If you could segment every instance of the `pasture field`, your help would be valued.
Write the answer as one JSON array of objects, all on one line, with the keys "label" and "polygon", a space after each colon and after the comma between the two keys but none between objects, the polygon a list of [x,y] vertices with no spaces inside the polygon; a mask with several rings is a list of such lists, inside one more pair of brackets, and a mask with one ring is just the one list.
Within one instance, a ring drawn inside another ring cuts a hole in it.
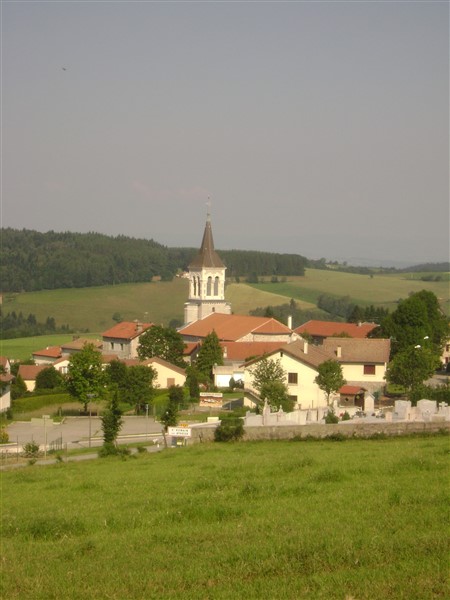
[{"label": "pasture field", "polygon": [[431,291],[437,296],[444,311],[450,315],[449,296],[450,292],[449,287],[448,274],[442,273],[443,280],[436,282],[426,282],[416,278],[411,274],[375,274],[371,276],[327,270],[306,269],[305,277],[288,277],[286,282],[250,284],[253,288],[263,291],[268,291],[298,300],[315,304],[321,294],[337,296],[348,296],[357,304],[364,306],[372,304],[376,306],[384,306],[392,311],[396,308],[398,300],[407,298],[411,293],[419,292],[424,289]]},{"label": "pasture field", "polygon": [[2,473],[2,561],[1,598],[28,600],[64,600],[231,599],[311,600],[388,599],[428,600],[449,597],[448,572],[448,440],[445,436],[369,440],[203,444],[122,459],[115,457],[82,463],[63,463],[41,467],[36,465]]}]

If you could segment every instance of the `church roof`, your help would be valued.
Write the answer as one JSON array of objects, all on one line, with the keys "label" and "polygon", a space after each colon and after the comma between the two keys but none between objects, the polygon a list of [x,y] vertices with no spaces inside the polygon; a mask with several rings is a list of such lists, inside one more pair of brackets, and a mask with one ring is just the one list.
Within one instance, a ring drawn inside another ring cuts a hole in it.
[{"label": "church roof", "polygon": [[189,269],[202,268],[225,268],[224,264],[216,252],[214,246],[211,223],[210,217],[208,213],[201,246],[199,252],[189,265]]},{"label": "church roof", "polygon": [[203,319],[194,322],[180,329],[179,332],[182,336],[194,337],[199,339],[204,338],[214,330],[221,341],[237,341],[249,334],[270,335],[289,335],[292,331],[285,325],[272,318],[263,317],[216,313],[212,313]]}]

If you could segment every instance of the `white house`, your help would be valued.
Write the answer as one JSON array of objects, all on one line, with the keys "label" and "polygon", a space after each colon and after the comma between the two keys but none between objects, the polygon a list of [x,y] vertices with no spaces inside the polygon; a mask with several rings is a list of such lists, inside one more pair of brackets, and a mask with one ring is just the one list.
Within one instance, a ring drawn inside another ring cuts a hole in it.
[{"label": "white house", "polygon": [[[315,408],[326,406],[326,398],[324,393],[314,381],[318,373],[318,365],[332,358],[341,364],[343,375],[349,385],[372,392],[381,389],[384,385],[384,378],[389,358],[390,340],[376,339],[328,338],[321,347],[312,345],[303,340],[298,340],[284,346],[268,355],[269,359],[279,362],[286,374],[285,382],[287,386],[289,395],[296,404],[302,408]],[[253,384],[253,370],[255,366],[262,358],[258,358],[248,362],[244,366],[244,387],[256,394]]]}]

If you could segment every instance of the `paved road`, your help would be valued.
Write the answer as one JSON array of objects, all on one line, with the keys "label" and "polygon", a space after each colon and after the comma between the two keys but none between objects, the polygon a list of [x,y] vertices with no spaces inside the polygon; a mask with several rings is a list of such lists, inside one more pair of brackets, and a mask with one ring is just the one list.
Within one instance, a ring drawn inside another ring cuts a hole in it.
[{"label": "paved road", "polygon": [[[100,419],[96,417],[68,417],[61,423],[54,423],[52,419],[34,419],[30,422],[16,422],[8,426],[7,430],[10,438],[10,442],[21,446],[32,441],[42,446],[46,443],[50,449],[51,444],[57,442],[61,443],[63,448],[70,449],[84,447],[97,447],[102,445],[103,438]],[[124,423],[118,441],[124,443],[128,441],[132,442],[139,441],[163,441],[162,426],[151,417],[124,417]]]}]

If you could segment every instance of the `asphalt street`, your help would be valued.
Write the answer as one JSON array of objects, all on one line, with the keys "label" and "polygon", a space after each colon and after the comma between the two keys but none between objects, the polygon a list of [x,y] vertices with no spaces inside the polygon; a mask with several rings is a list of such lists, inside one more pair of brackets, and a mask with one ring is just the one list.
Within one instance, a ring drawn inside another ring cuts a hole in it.
[{"label": "asphalt street", "polygon": [[[103,438],[100,419],[96,417],[67,417],[60,423],[55,422],[51,419],[34,419],[30,422],[15,422],[7,427],[11,444],[22,446],[32,441],[42,446],[46,443],[49,450],[52,445],[60,445],[64,448],[70,449],[102,446]],[[146,441],[163,444],[162,425],[151,417],[125,416],[124,421],[118,440],[123,443],[127,442]]]}]

